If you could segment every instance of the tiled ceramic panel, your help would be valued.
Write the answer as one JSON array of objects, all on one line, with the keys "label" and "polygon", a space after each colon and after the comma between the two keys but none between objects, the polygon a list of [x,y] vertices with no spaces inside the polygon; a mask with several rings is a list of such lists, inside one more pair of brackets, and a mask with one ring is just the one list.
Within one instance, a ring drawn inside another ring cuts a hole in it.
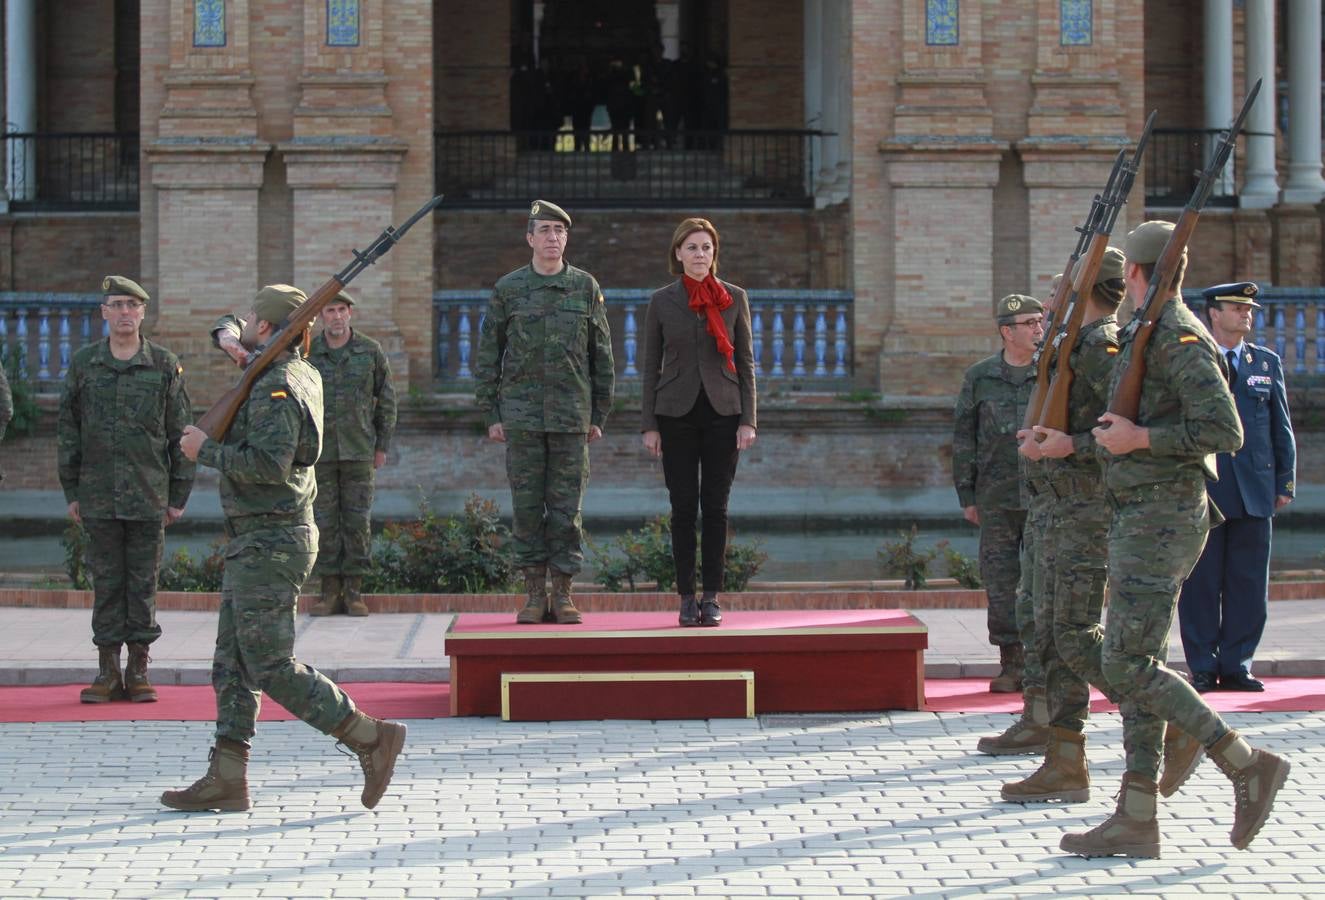
[{"label": "tiled ceramic panel", "polygon": [[225,0],[194,0],[194,23],[193,46],[198,47],[222,47],[226,45],[226,23]]},{"label": "tiled ceramic panel", "polygon": [[1093,0],[1060,0],[1060,45],[1065,46],[1090,46],[1093,41]]},{"label": "tiled ceramic panel", "polygon": [[360,42],[360,0],[327,0],[327,46],[358,46]]},{"label": "tiled ceramic panel", "polygon": [[950,46],[959,44],[958,13],[960,0],[926,0],[926,44],[933,46]]}]

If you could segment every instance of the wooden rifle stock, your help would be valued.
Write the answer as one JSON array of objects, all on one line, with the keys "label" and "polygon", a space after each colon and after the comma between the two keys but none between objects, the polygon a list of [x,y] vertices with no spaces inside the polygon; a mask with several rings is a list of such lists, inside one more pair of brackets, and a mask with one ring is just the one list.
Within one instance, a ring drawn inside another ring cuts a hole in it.
[{"label": "wooden rifle stock", "polygon": [[270,366],[281,358],[296,341],[303,341],[307,353],[309,331],[317,316],[355,277],[389,251],[419,219],[436,208],[443,198],[439,194],[426,203],[398,229],[389,225],[365,251],[351,250],[354,260],[339,273],[333,276],[294,310],[258,355],[245,369],[238,383],[224,394],[196,423],[197,427],[214,440],[223,440],[240,408],[250,395],[253,385]]},{"label": "wooden rifle stock", "polygon": [[1156,113],[1152,111],[1129,161],[1124,163],[1113,195],[1104,197],[1105,213],[1101,218],[1084,261],[1074,274],[1070,304],[1071,309],[1062,331],[1054,335],[1053,344],[1057,349],[1054,376],[1046,392],[1043,413],[1038,424],[1046,428],[1065,432],[1069,430],[1069,397],[1074,375],[1070,364],[1071,353],[1079,337],[1090,295],[1118,215],[1124,206],[1137,173],[1152,130]]},{"label": "wooden rifle stock", "polygon": [[1139,410],[1141,390],[1147,369],[1145,354],[1166,303],[1173,297],[1172,283],[1188,242],[1215,181],[1224,166],[1261,87],[1259,78],[1248,94],[1240,111],[1227,131],[1223,133],[1172,233],[1155,264],[1145,297],[1128,326],[1133,331],[1128,362],[1115,386],[1108,410],[1119,416],[1135,422]]}]

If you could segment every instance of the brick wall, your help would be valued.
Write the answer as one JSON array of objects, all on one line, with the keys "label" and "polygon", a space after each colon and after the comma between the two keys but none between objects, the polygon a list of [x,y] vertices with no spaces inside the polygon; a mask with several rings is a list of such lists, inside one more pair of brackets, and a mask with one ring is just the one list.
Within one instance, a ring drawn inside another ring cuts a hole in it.
[{"label": "brick wall", "polygon": [[57,4],[38,4],[39,32],[44,38],[45,47],[38,64],[44,63],[40,100],[39,129],[50,132],[90,132],[114,130],[115,59],[114,54],[114,4],[105,0],[64,0]]},{"label": "brick wall", "polygon": [[436,126],[438,130],[484,130],[509,128],[510,30],[510,3],[487,0],[434,0],[433,8],[436,25],[434,52]]},{"label": "brick wall", "polygon": [[803,4],[800,0],[729,0],[728,18],[729,24],[728,46],[729,124],[730,128],[805,128],[803,104],[804,87]]},{"label": "brick wall", "polygon": [[112,272],[137,277],[139,252],[139,216],[130,214],[119,214],[0,217],[0,289],[25,291],[96,292],[104,275]]}]

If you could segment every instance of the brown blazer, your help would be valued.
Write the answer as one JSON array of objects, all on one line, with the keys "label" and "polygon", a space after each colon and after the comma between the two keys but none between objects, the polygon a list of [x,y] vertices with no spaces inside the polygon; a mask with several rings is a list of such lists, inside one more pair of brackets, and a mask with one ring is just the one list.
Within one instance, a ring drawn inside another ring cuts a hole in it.
[{"label": "brown blazer", "polygon": [[714,338],[707,332],[705,318],[690,310],[686,291],[680,279],[652,294],[646,313],[642,370],[642,432],[658,430],[657,415],[683,416],[693,408],[702,386],[715,411],[723,415],[740,415],[740,424],[756,427],[756,397],[750,311],[746,291],[735,285],[722,281],[734,302],[721,314],[734,349],[735,374],[726,367],[726,358],[718,352]]}]

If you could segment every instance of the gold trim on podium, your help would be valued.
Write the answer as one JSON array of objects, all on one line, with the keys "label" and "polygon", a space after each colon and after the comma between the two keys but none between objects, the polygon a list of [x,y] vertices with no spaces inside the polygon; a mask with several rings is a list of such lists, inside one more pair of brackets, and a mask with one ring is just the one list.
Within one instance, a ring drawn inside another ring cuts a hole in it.
[{"label": "gold trim on podium", "polygon": [[670,671],[648,672],[575,672],[553,673],[501,673],[501,717],[503,721],[510,721],[510,685],[517,683],[613,682],[710,681],[744,681],[746,700],[745,718],[753,718],[755,714],[753,671],[706,671],[684,672]]}]

